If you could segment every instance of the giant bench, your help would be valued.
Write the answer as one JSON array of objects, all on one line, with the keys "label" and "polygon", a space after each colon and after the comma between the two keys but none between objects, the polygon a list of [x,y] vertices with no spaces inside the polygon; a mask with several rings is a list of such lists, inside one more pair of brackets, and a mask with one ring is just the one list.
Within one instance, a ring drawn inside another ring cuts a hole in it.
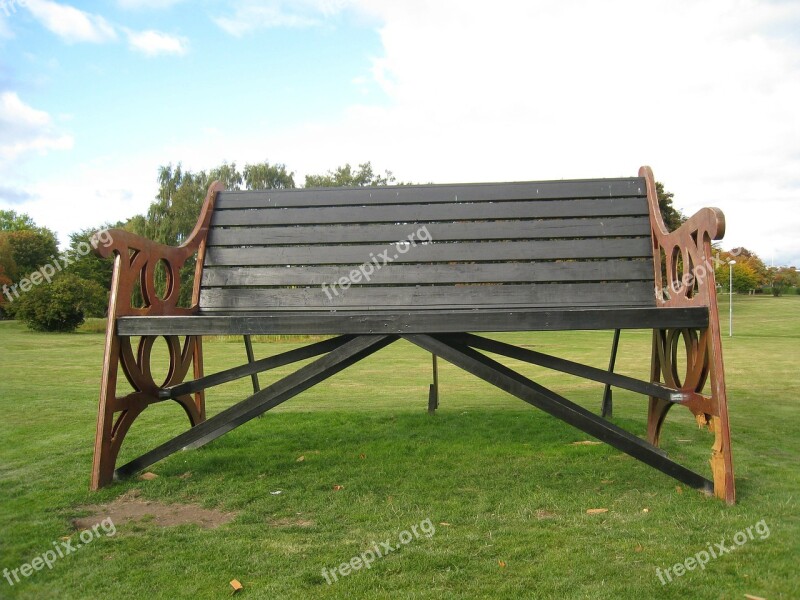
[{"label": "giant bench", "polygon": [[[192,235],[179,247],[164,246],[119,229],[110,231],[113,242],[96,250],[114,259],[91,486],[95,489],[132,474],[177,451],[203,445],[402,338],[433,355],[433,383],[429,388],[428,409],[438,407],[437,356],[682,482],[733,503],[735,494],[725,383],[711,244],[724,234],[724,217],[718,209],[704,208],[671,233],[662,221],[652,170],[642,166],[637,177],[527,182],[245,191],[226,191],[218,181],[211,185]],[[509,344],[480,332],[613,330],[609,368],[598,368]],[[668,409],[677,404],[687,408],[713,436],[709,479],[673,461],[658,445]],[[133,422],[150,404],[174,400],[188,415],[191,428],[123,466],[116,467],[120,447]],[[573,402],[492,358],[505,357],[606,384],[599,415]],[[652,330],[652,355],[649,375],[634,379],[613,371],[621,330]],[[611,422],[612,386],[647,396],[647,440],[632,434]],[[245,339],[242,365],[205,375],[202,336],[235,335]],[[246,376],[252,378],[253,394],[207,419],[205,390]],[[254,357],[250,335],[314,335],[320,340],[261,360]],[[191,307],[178,305],[181,268],[196,260]],[[165,338],[169,359],[164,382],[153,378],[152,350],[159,337]],[[311,358],[311,362],[262,389],[258,373]],[[118,395],[120,367],[133,390]]]}]

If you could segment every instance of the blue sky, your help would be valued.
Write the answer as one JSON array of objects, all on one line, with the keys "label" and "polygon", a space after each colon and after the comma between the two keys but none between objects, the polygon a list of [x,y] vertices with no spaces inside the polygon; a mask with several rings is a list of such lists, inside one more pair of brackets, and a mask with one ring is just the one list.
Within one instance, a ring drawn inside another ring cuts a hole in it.
[{"label": "blue sky", "polygon": [[0,0],[0,207],[30,213],[36,221],[57,231],[63,244],[71,231],[143,213],[155,195],[158,165],[181,162],[188,169],[206,169],[227,162],[283,161],[297,176],[370,160],[377,169],[391,169],[401,180],[426,182],[487,181],[635,175],[639,165],[650,164],[686,214],[708,204],[722,208],[728,219],[725,247],[748,246],[770,264],[800,264],[800,3],[775,0],[611,0],[601,3],[578,0],[495,1],[281,0],[112,0],[104,3],[43,0]]}]

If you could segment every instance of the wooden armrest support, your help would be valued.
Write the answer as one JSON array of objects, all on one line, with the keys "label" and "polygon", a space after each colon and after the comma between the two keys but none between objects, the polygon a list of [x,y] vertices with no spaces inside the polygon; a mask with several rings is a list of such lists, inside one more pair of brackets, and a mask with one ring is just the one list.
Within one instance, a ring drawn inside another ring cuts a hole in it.
[{"label": "wooden armrest support", "polygon": [[659,306],[682,306],[709,305],[715,284],[713,259],[711,255],[711,241],[723,238],[725,230],[725,216],[719,208],[703,208],[672,232],[668,231],[661,216],[654,179],[651,168],[646,166],[640,169],[639,176],[644,177],[646,181],[652,233],[655,280],[655,295]]},{"label": "wooden armrest support", "polygon": [[[196,312],[206,239],[215,200],[218,192],[225,190],[221,182],[213,182],[209,188],[200,216],[194,229],[186,241],[178,247],[172,247],[152,241],[124,230],[114,229],[108,232],[112,242],[107,245],[100,245],[93,251],[101,257],[114,256],[115,264],[109,306],[109,317],[132,315],[146,315],[151,316],[191,314]],[[195,275],[195,285],[191,308],[177,307],[180,292],[180,271],[188,259],[196,253],[198,257]],[[163,298],[156,293],[155,273],[159,262],[163,265],[166,275],[166,288]],[[137,307],[132,305],[132,293],[139,286],[145,306]]]}]

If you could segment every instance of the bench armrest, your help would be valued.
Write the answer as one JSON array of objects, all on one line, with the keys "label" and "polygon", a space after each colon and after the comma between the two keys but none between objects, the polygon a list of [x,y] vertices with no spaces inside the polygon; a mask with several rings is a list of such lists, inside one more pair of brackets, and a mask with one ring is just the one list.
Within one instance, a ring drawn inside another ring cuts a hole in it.
[{"label": "bench armrest", "polygon": [[658,203],[655,181],[650,166],[640,168],[639,176],[644,177],[646,181],[652,233],[656,301],[659,306],[709,306],[716,298],[714,271],[714,259],[711,253],[711,241],[722,239],[725,231],[725,216],[719,208],[703,208],[672,232],[668,231],[663,221]]},{"label": "bench armrest", "polygon": [[[207,234],[217,194],[225,188],[220,182],[213,182],[209,188],[198,221],[188,239],[181,246],[174,247],[155,242],[124,230],[113,229],[108,232],[112,243],[97,246],[93,252],[102,257],[114,256],[115,263],[109,305],[109,318],[131,315],[144,315],[153,316],[193,314],[197,309],[199,288]],[[180,293],[180,271],[188,259],[196,254],[197,258],[192,306],[187,308],[177,306]],[[155,272],[160,262],[166,273],[166,287],[163,299],[156,293]],[[143,307],[133,306],[133,292],[139,288],[143,301]]]}]

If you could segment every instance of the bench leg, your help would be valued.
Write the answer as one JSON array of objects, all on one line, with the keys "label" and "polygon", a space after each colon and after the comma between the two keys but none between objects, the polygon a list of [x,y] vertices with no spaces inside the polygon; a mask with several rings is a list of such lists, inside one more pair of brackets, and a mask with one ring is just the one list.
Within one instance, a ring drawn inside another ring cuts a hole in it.
[{"label": "bench leg", "polygon": [[[247,359],[249,364],[251,364],[255,362],[254,352],[250,335],[243,335]],[[255,393],[261,390],[259,380],[258,373],[252,373],[251,376],[252,385],[254,394]]]},{"label": "bench leg", "polygon": [[[113,479],[116,460],[125,437],[133,422],[149,405],[163,400],[158,397],[159,389],[181,383],[192,366],[195,378],[203,376],[201,337],[187,335],[182,347],[178,336],[164,336],[168,349],[169,363],[166,378],[163,383],[156,383],[152,376],[151,357],[152,349],[159,336],[141,336],[135,352],[130,337],[119,337],[113,329],[113,320],[109,319],[102,376],[92,472],[90,488],[94,490],[109,484]],[[186,394],[173,399],[185,410],[192,427],[205,420],[205,408],[204,395],[201,391],[193,394]],[[134,391],[117,397],[117,386],[120,367]]]},{"label": "bench leg", "polygon": [[[613,405],[612,386],[606,383],[601,407],[601,416],[605,418],[611,418],[613,413]],[[608,372],[613,374],[614,370],[621,330],[615,329],[613,338],[611,354],[609,362]]]},{"label": "bench leg", "polygon": [[429,386],[428,409],[428,414],[434,414],[439,405],[438,371],[437,357],[436,354],[432,354],[432,363],[433,383]]},{"label": "bench leg", "polygon": [[[717,318],[713,319],[708,328],[702,330],[682,329],[654,330],[651,369],[651,381],[662,381],[669,386],[696,393],[699,401],[684,403],[694,415],[700,427],[707,428],[714,436],[710,464],[713,477],[715,495],[730,504],[735,503],[735,488],[723,364],[720,332]],[[655,445],[659,444],[663,423],[672,404],[651,396],[649,401],[648,418],[648,440]],[[680,373],[677,365],[680,352],[685,352],[686,373]],[[707,381],[710,382],[711,396],[701,395]]]}]

